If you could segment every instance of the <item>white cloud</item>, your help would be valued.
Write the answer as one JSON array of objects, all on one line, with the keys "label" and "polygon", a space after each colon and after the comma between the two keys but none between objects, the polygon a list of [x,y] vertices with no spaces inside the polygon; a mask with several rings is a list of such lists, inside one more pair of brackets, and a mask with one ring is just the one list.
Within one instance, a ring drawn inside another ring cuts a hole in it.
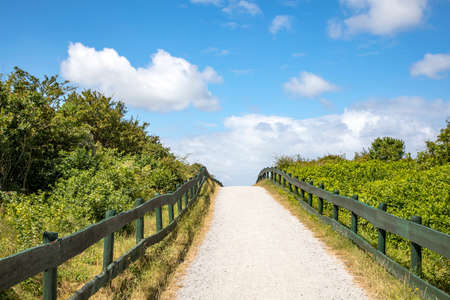
[{"label": "white cloud", "polygon": [[224,12],[230,14],[232,14],[236,12],[241,13],[249,14],[253,16],[260,14],[262,14],[262,12],[260,8],[256,3],[248,1],[242,0],[238,1],[232,0],[230,0],[228,5],[221,10]]},{"label": "white cloud", "polygon": [[68,51],[68,58],[61,63],[61,73],[64,78],[78,84],[82,87],[99,90],[109,96],[113,96],[131,106],[144,108],[155,111],[168,111],[185,109],[191,104],[197,108],[204,110],[215,110],[219,108],[218,100],[208,89],[208,83],[219,83],[223,80],[211,67],[207,67],[201,72],[197,66],[190,63],[182,58],[174,57],[164,50],[158,50],[151,58],[151,62],[146,68],[134,68],[126,58],[120,55],[113,49],[107,48],[97,51],[96,49],[87,47],[80,43],[70,43]]},{"label": "white cloud", "polygon": [[342,25],[339,21],[335,19],[332,19],[328,21],[328,25],[327,29],[328,31],[328,35],[333,39],[337,39],[341,37],[342,35]]},{"label": "white cloud", "polygon": [[298,5],[298,0],[286,0],[288,1],[284,1],[282,4],[285,6],[294,8],[295,7]]},{"label": "white cloud", "polygon": [[285,92],[294,96],[308,97],[312,98],[321,95],[322,93],[329,92],[337,90],[337,86],[312,73],[303,71],[298,78],[294,77],[290,78],[289,81],[284,84],[284,88]]},{"label": "white cloud", "polygon": [[222,24],[224,27],[229,28],[233,30],[240,28],[242,29],[246,29],[250,27],[248,24],[242,24],[235,22],[229,22]]},{"label": "white cloud", "polygon": [[191,3],[198,4],[211,4],[216,6],[220,6],[222,3],[222,1],[220,0],[191,0]]},{"label": "white cloud", "polygon": [[188,160],[192,162],[199,162],[206,165],[210,171],[227,185],[244,184],[253,184],[258,172],[264,167],[272,165],[276,156],[301,154],[305,158],[314,158],[328,154],[345,154],[348,158],[352,158],[354,153],[367,149],[376,137],[389,136],[404,140],[408,152],[415,153],[424,149],[426,140],[435,139],[440,129],[445,126],[445,120],[450,114],[450,102],[441,100],[428,101],[418,97],[401,97],[389,100],[377,100],[367,101],[346,109],[342,114],[332,114],[310,119],[297,119],[279,116],[255,114],[227,117],[224,122],[225,131],[189,137],[180,141],[169,143],[172,149],[179,155],[189,154]]},{"label": "white cloud", "polygon": [[413,64],[410,69],[410,74],[413,76],[423,75],[431,78],[438,79],[444,77],[444,72],[450,70],[450,54],[432,54],[428,53],[424,55],[424,59]]},{"label": "white cloud", "polygon": [[381,36],[394,34],[400,31],[403,31],[419,25],[423,22],[427,5],[427,0],[340,0],[341,5],[351,11],[352,15],[341,22],[336,20],[330,20],[328,24],[328,33],[331,38],[338,38],[363,33],[368,33]]},{"label": "white cloud", "polygon": [[[262,10],[260,8],[256,3],[252,1],[240,0],[227,0],[229,1],[223,0],[191,0],[191,3],[198,4],[210,4],[219,7],[221,7],[223,12],[231,15],[236,13],[245,14],[249,14],[253,16],[260,14],[262,14]],[[229,27],[235,29],[240,25],[234,22],[230,22],[226,23]]]},{"label": "white cloud", "polygon": [[292,25],[292,17],[287,15],[277,15],[273,20],[269,28],[269,30],[272,34],[276,34],[277,33],[281,30],[285,29],[286,30],[290,30]]},{"label": "white cloud", "polygon": [[230,51],[226,49],[221,49],[214,47],[209,47],[204,50],[203,49],[203,53],[216,55],[217,56],[225,56],[230,54]]}]

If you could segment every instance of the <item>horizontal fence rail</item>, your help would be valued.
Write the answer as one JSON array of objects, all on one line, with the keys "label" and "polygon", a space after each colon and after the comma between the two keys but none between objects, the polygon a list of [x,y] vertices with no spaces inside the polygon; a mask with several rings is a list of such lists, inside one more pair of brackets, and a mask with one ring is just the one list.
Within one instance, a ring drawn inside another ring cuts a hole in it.
[{"label": "horizontal fence rail", "polygon": [[[426,299],[450,299],[448,294],[420,278],[422,257],[421,252],[422,247],[429,249],[445,257],[450,259],[450,235],[429,228],[420,224],[422,218],[413,216],[410,221],[387,213],[385,203],[378,208],[373,207],[357,200],[357,197],[347,197],[339,195],[337,191],[332,193],[324,190],[322,184],[319,188],[312,184],[300,180],[274,167],[269,167],[260,171],[256,182],[267,179],[284,188],[288,189],[298,199],[300,204],[311,213],[316,215],[321,221],[330,225],[337,231],[351,240],[360,247],[374,255],[375,260],[381,264],[392,274],[402,280],[406,280],[413,288],[418,288]],[[410,241],[411,247],[411,271],[405,268],[390,258],[385,253],[385,244],[386,232],[396,234]],[[378,231],[378,245],[377,250],[357,233],[358,218],[367,219]],[[346,209],[351,212],[352,228],[348,228],[339,222],[339,208]],[[323,200],[329,201],[333,206],[333,218],[323,215]],[[318,196],[318,211],[312,207],[312,195]],[[308,199],[304,196],[308,192]]]},{"label": "horizontal fence rail", "polygon": [[[56,233],[44,233],[44,240],[45,244],[25,250],[16,254],[0,259],[0,291],[7,289],[36,274],[44,272],[44,299],[56,299],[56,270],[57,266],[79,254],[102,239],[105,239],[103,271],[74,294],[70,299],[87,299],[129,266],[133,262],[143,255],[146,248],[164,239],[176,226],[178,221],[197,198],[203,184],[208,178],[222,186],[220,182],[210,176],[206,168],[202,168],[198,175],[181,185],[175,192],[157,196],[145,202],[139,198],[136,202],[136,207],[125,212],[121,212],[117,215],[112,211],[108,211],[105,219],[59,240]],[[113,234],[136,219],[136,245],[116,261],[112,261]],[[157,233],[143,239],[143,218],[145,214],[156,210]],[[157,218],[164,205],[169,205],[169,215],[170,223],[162,229],[162,220]],[[177,203],[179,210],[178,216],[174,219],[173,212],[173,206]],[[181,203],[183,196],[185,201],[182,208]],[[46,274],[53,269],[54,273]]]}]

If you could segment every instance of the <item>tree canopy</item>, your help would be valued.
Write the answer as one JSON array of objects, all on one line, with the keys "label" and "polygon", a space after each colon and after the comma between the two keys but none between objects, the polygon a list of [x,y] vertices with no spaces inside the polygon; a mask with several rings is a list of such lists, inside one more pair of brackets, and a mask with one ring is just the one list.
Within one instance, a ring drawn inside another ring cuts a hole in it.
[{"label": "tree canopy", "polygon": [[405,146],[403,140],[397,139],[390,137],[383,137],[381,138],[377,138],[373,141],[369,150],[369,155],[371,159],[377,159],[385,161],[396,161],[402,159],[405,153]]},{"label": "tree canopy", "polygon": [[119,155],[140,155],[144,153],[148,155],[157,155],[161,158],[173,155],[160,144],[158,137],[148,135],[146,131],[148,124],[125,118],[126,112],[125,106],[122,102],[113,100],[97,92],[89,90],[78,92],[65,81],[60,81],[57,76],[46,77],[42,81],[17,67],[4,80],[0,77],[0,190],[8,191],[13,190],[28,192],[48,189],[61,175],[58,166],[66,153],[82,148],[90,150],[92,156],[99,146],[110,149],[115,149]]}]

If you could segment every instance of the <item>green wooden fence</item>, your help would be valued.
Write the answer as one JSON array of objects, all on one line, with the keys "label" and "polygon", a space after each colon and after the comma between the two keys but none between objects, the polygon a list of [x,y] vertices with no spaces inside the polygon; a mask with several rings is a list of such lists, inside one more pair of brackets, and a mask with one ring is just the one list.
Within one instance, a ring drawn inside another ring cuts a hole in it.
[{"label": "green wooden fence", "polygon": [[[136,200],[136,207],[116,215],[115,211],[108,211],[104,220],[97,223],[66,237],[58,239],[58,233],[44,232],[44,245],[28,249],[14,255],[0,259],[0,291],[7,289],[34,275],[43,272],[43,299],[57,299],[57,266],[77,255],[104,238],[103,271],[77,291],[70,299],[87,299],[109,282],[145,253],[146,248],[163,240],[176,226],[179,220],[197,198],[204,182],[209,178],[221,185],[219,181],[211,177],[206,168],[202,168],[198,175],[178,187],[176,191],[169,194],[159,195],[147,201],[140,199]],[[113,262],[114,233],[136,219],[136,245],[118,259]],[[156,225],[157,233],[144,238],[144,214],[156,210]],[[166,204],[168,207],[170,223],[163,227],[162,218],[162,208]],[[175,217],[173,207],[177,203],[179,215]]]},{"label": "green wooden fence", "polygon": [[[387,213],[385,204],[381,203],[377,209],[359,201],[356,196],[351,198],[339,195],[337,190],[332,193],[325,191],[323,185],[316,187],[312,182],[307,183],[276,168],[264,168],[258,175],[257,182],[264,179],[270,180],[274,183],[289,190],[298,199],[300,204],[309,212],[315,215],[323,222],[330,225],[337,231],[351,240],[360,247],[373,255],[376,261],[382,265],[392,274],[398,278],[407,282],[414,289],[418,288],[426,299],[450,299],[448,294],[420,278],[422,261],[422,247],[427,248],[445,257],[450,259],[450,235],[432,229],[421,225],[421,217],[412,215],[411,220],[406,220]],[[410,241],[411,265],[409,270],[397,263],[386,255],[386,232],[394,233]],[[358,218],[366,219],[378,230],[378,243],[376,249],[367,241],[358,234]],[[350,210],[352,223],[350,229],[338,221],[340,208]],[[323,200],[329,201],[333,206],[333,218],[323,215]],[[313,195],[317,196],[318,200],[317,211],[313,208]],[[309,197],[304,197],[307,192]]]}]

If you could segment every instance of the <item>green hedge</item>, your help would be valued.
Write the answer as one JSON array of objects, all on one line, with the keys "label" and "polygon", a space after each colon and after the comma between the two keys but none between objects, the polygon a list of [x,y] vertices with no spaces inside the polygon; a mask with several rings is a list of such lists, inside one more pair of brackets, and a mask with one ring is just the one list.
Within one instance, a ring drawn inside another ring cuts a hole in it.
[{"label": "green hedge", "polygon": [[[14,238],[8,242],[17,245],[9,250],[0,249],[1,256],[9,255],[12,249],[19,250],[41,244],[43,231],[54,231],[59,232],[61,236],[74,232],[104,218],[107,209],[115,209],[118,213],[134,207],[136,198],[140,197],[148,199],[156,193],[165,193],[175,189],[176,185],[191,176],[198,171],[198,167],[188,165],[171,157],[153,159],[149,156],[138,155],[121,155],[114,149],[99,149],[94,158],[86,149],[78,149],[65,155],[59,166],[63,175],[50,191],[39,192],[26,195],[18,192],[7,192],[0,193],[0,203],[3,208],[2,217],[14,232]],[[7,241],[1,241],[0,246],[5,247]]]},{"label": "green hedge", "polygon": [[[323,183],[327,191],[339,190],[342,195],[351,196],[357,194],[360,201],[375,207],[382,202],[388,204],[388,213],[407,219],[414,215],[422,216],[424,225],[445,233],[450,233],[450,164],[423,169],[419,163],[412,159],[390,162],[376,160],[360,161],[349,161],[341,159],[328,162],[316,163],[292,162],[284,167],[284,171],[307,181],[313,181],[316,185]],[[424,277],[435,285],[449,292],[450,280],[450,260],[424,249],[424,261],[423,272]],[[388,234],[387,254],[406,266],[409,266],[409,243],[398,236]],[[360,220],[360,233],[375,246],[378,236],[374,227],[365,220]],[[339,217],[345,225],[350,226],[350,213],[342,212]],[[325,208],[325,213],[331,216],[331,207],[328,203]]]}]

